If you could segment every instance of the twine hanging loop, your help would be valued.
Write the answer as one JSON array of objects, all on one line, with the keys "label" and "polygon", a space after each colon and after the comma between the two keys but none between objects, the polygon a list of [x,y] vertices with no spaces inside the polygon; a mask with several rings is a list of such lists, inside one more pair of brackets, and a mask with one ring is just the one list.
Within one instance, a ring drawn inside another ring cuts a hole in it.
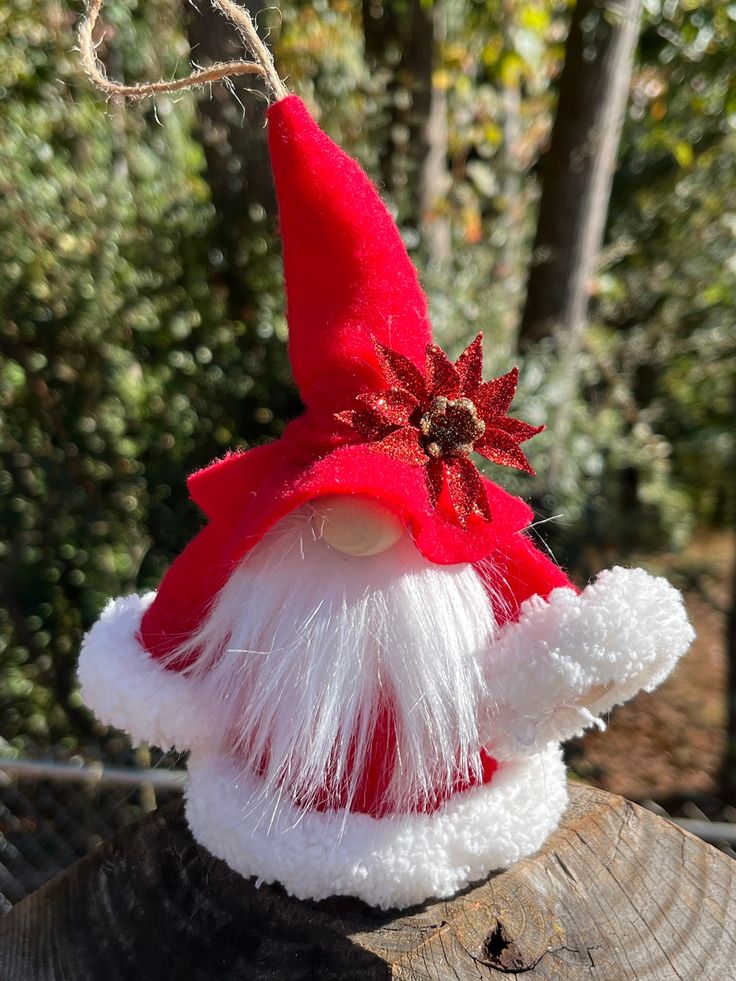
[{"label": "twine hanging loop", "polygon": [[93,34],[100,15],[104,0],[86,0],[86,15],[81,22],[78,33],[82,67],[97,88],[110,97],[116,96],[138,101],[147,97],[186,90],[239,75],[255,75],[265,80],[272,101],[277,101],[288,95],[288,91],[276,70],[271,52],[260,37],[248,11],[232,0],[211,0],[213,7],[233,24],[240,36],[246,49],[252,60],[240,59],[217,63],[209,67],[196,70],[186,77],[169,81],[163,80],[131,84],[126,84],[110,79],[98,56]]}]

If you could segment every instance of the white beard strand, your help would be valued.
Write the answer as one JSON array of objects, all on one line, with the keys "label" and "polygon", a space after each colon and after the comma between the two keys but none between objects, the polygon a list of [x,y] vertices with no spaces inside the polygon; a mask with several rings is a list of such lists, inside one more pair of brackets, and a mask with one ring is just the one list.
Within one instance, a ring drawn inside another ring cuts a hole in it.
[{"label": "white beard strand", "polygon": [[263,774],[262,795],[284,795],[307,808],[324,797],[325,785],[341,788],[342,806],[349,808],[368,757],[380,705],[391,704],[396,732],[396,767],[382,808],[392,813],[415,810],[420,801],[450,794],[458,781],[477,778],[481,771],[481,716],[488,699],[483,669],[484,657],[498,631],[487,592],[472,565],[437,566],[424,559],[406,534],[394,547],[376,556],[354,557],[339,553],[318,539],[306,507],[280,523],[235,569],[197,633],[171,655],[171,661],[196,655],[186,673],[199,684],[201,700],[211,708],[213,749],[229,754],[249,771]]}]

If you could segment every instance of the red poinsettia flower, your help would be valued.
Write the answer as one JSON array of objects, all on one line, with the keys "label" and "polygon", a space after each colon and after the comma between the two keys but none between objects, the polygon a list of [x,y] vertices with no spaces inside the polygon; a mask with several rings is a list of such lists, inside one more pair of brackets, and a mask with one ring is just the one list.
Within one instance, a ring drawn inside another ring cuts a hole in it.
[{"label": "red poinsettia flower", "polygon": [[357,397],[357,408],[337,414],[338,420],[348,426],[361,442],[370,442],[374,450],[425,469],[430,496],[435,506],[446,484],[458,522],[464,527],[469,516],[475,514],[489,520],[491,516],[486,491],[479,472],[470,459],[470,453],[475,452],[498,464],[517,468],[533,475],[533,470],[519,445],[541,431],[543,426],[535,427],[506,415],[517,388],[518,368],[486,383],[482,379],[482,338],[480,334],[453,364],[437,345],[428,345],[424,374],[406,357],[375,342],[381,369],[389,388]]}]

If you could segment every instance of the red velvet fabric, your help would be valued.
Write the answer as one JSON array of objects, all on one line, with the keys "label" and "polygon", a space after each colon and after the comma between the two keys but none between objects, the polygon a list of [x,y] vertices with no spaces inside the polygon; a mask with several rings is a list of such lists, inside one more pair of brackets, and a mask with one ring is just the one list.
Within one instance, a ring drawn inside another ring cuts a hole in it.
[{"label": "red velvet fabric", "polygon": [[[290,424],[277,443],[228,456],[189,477],[190,493],[210,521],[171,566],[141,624],[141,640],[154,659],[166,658],[198,627],[218,592],[242,557],[282,518],[308,501],[331,495],[350,495],[381,502],[402,519],[424,557],[440,565],[487,560],[498,570],[506,592],[495,614],[502,620],[516,618],[521,602],[535,592],[545,597],[556,586],[569,584],[568,578],[521,533],[533,516],[527,504],[485,479],[492,519],[471,516],[465,528],[460,526],[447,499],[431,504],[423,469],[373,451],[369,445],[348,443],[333,415],[350,407],[356,395],[385,386],[376,358],[374,339],[406,356],[421,369],[431,334],[425,298],[396,228],[373,186],[358,166],[321,132],[299,99],[291,95],[269,109],[269,142],[279,204],[290,334],[289,347],[294,374],[307,409],[304,415]],[[377,726],[372,757],[353,808],[376,815],[393,766],[394,742],[388,715],[386,725]],[[497,763],[484,757],[483,783],[491,779]],[[442,801],[425,801],[424,810],[434,810]],[[170,666],[180,670],[184,661]]]},{"label": "red velvet fabric", "polygon": [[[368,752],[366,763],[350,800],[345,787],[327,786],[316,799],[309,802],[314,809],[321,811],[340,809],[347,807],[354,813],[364,813],[380,818],[392,812],[387,802],[387,795],[399,761],[396,752],[396,727],[389,705],[384,705],[378,708],[373,736]],[[414,810],[431,814],[436,812],[453,794],[465,791],[473,787],[490,783],[500,764],[482,748],[480,754],[481,770],[475,777],[459,776],[451,790],[443,788],[415,804]],[[305,802],[295,801],[299,805]]]},{"label": "red velvet fabric", "polygon": [[546,597],[554,588],[567,587],[579,592],[562,569],[536,547],[526,534],[517,534],[501,538],[483,563],[476,564],[476,570],[488,589],[497,623],[502,626],[508,622],[516,622],[519,618],[520,606],[527,599],[535,595]]},{"label": "red velvet fabric", "polygon": [[321,131],[300,99],[292,95],[273,105],[268,112],[269,147],[278,200],[288,307],[290,357],[295,378],[306,406],[333,407],[335,412],[349,408],[355,394],[381,386],[372,337],[422,366],[431,335],[425,296],[397,229],[378,194],[363,170]]}]

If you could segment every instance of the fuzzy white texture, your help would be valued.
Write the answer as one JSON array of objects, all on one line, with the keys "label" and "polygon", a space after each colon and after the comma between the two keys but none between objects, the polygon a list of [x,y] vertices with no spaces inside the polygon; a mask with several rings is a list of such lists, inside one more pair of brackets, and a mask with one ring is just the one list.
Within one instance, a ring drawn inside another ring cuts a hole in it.
[{"label": "fuzzy white texture", "polygon": [[538,850],[558,824],[568,801],[565,773],[560,748],[552,744],[530,758],[501,765],[491,784],[456,794],[435,814],[400,815],[376,819],[360,813],[300,811],[270,795],[263,797],[259,779],[243,775],[235,766],[219,757],[198,756],[190,758],[186,816],[194,835],[209,851],[246,877],[254,876],[262,882],[278,881],[297,899],[321,899],[334,895],[352,895],[381,908],[410,906],[431,897],[448,897],[497,868],[507,867]]},{"label": "fuzzy white texture", "polygon": [[439,566],[425,560],[407,535],[381,554],[354,556],[335,550],[322,540],[306,508],[280,524],[232,574],[202,625],[171,657],[196,657],[185,673],[212,711],[209,729],[210,746],[224,754],[232,752],[249,772],[262,772],[268,793],[283,788],[306,805],[323,794],[326,784],[339,791],[339,803],[350,802],[367,767],[379,714],[389,704],[396,731],[395,765],[385,804],[392,811],[414,810],[417,801],[437,793],[451,793],[459,780],[481,773],[479,720],[488,697],[482,667],[484,655],[498,631],[486,591],[471,565]]},{"label": "fuzzy white texture", "polygon": [[157,594],[151,592],[142,596],[133,595],[109,601],[97,622],[86,635],[79,658],[78,673],[82,697],[102,722],[127,731],[134,742],[148,742],[165,749],[186,750],[196,745],[196,734],[205,732],[211,709],[198,699],[196,688],[182,675],[164,668],[144,649],[138,637],[141,619]]},{"label": "fuzzy white texture", "polygon": [[[546,741],[570,739],[615,705],[626,701],[640,690],[651,691],[664,680],[695,637],[679,593],[664,580],[640,571],[617,568],[603,573],[578,596],[568,589],[554,590],[547,602],[534,597],[522,605],[520,622],[505,626],[483,657],[489,698],[482,735],[500,758],[533,752]],[[83,697],[102,721],[127,730],[134,740],[182,750],[198,746],[211,748],[213,708],[205,703],[192,679],[163,668],[144,650],[136,636],[144,613],[156,595],[152,593],[111,600],[84,641],[78,671]],[[606,693],[584,705],[590,687],[611,685]]]},{"label": "fuzzy white texture", "polygon": [[[139,638],[140,621],[154,594],[111,601],[85,640],[78,669],[84,699],[103,721],[127,730],[135,740],[191,751],[188,816],[197,839],[241,873],[279,882],[302,899],[344,892],[381,906],[403,905],[446,894],[537,849],[557,823],[565,802],[564,770],[553,744],[577,734],[616,704],[661,683],[694,637],[680,596],[667,582],[638,570],[612,569],[579,594],[564,588],[523,603],[519,622],[497,628],[488,595],[471,565],[440,567],[426,562],[407,537],[379,556],[357,557],[337,553],[314,533],[307,512],[284,521],[237,567],[189,648],[198,658],[186,674],[168,670],[145,652]],[[392,793],[393,813],[379,819],[346,810],[321,811],[293,805],[294,797],[305,803],[331,778],[348,779],[348,761],[358,773],[373,733],[378,695],[391,695],[397,726],[397,763]],[[454,795],[432,816],[416,811],[416,797],[446,787],[460,775],[477,771],[479,748],[484,745],[503,763],[489,785]],[[270,763],[262,777],[255,777],[265,758]]]},{"label": "fuzzy white texture", "polygon": [[501,760],[533,752],[551,740],[563,741],[580,734],[587,727],[598,722],[599,716],[643,690],[651,691],[665,679],[695,638],[680,593],[665,580],[638,569],[615,568],[601,573],[579,596],[566,587],[554,590],[546,600],[534,596],[522,604],[518,623],[506,626],[489,649],[485,663],[488,686],[493,695],[484,735],[492,754]]}]

